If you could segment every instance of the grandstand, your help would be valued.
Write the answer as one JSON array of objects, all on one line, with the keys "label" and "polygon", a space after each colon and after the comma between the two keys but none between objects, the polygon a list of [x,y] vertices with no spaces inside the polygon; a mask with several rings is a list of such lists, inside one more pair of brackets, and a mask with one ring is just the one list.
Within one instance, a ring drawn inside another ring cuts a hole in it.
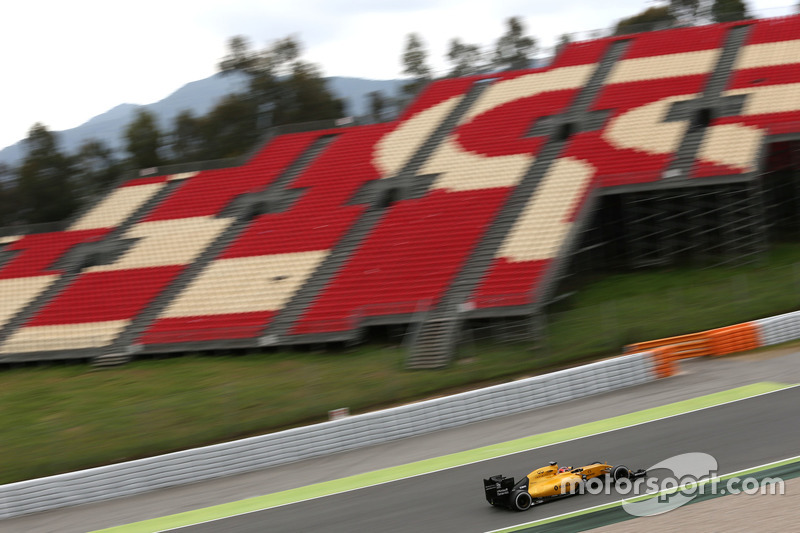
[{"label": "grandstand", "polygon": [[470,320],[515,317],[529,323],[544,310],[570,265],[619,268],[670,264],[685,257],[702,257],[721,262],[751,259],[764,250],[772,233],[796,223],[795,142],[800,135],[800,16],[667,30],[571,43],[545,68],[435,81],[393,122],[287,134],[274,137],[241,165],[170,173],[168,168],[123,182],[60,232],[0,237],[0,363],[71,358],[122,360],[138,354],[276,346],[359,340],[372,325],[416,325],[409,367],[437,367],[447,364],[459,330]]}]

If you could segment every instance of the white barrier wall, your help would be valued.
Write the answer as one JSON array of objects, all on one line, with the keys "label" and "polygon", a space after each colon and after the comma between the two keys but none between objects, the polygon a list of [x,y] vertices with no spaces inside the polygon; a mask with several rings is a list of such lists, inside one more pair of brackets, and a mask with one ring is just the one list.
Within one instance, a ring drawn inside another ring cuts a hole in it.
[{"label": "white barrier wall", "polygon": [[7,518],[62,507],[106,500],[199,481],[242,473],[404,438],[507,415],[655,380],[652,356],[648,353],[637,353],[482,389],[285,431],[144,459],[0,486],[0,518]]},{"label": "white barrier wall", "polygon": [[765,318],[753,321],[757,328],[761,346],[765,346],[772,345],[794,340],[800,338],[800,311],[796,311],[780,315]]}]

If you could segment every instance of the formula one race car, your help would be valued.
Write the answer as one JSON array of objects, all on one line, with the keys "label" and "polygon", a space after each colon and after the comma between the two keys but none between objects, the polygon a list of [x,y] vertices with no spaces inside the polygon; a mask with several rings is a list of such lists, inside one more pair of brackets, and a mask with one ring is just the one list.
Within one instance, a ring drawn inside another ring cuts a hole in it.
[{"label": "formula one race car", "polygon": [[556,462],[550,462],[548,466],[537,469],[515,484],[514,478],[507,478],[501,475],[496,475],[484,480],[485,497],[492,506],[505,507],[518,511],[524,511],[535,505],[548,500],[578,494],[580,490],[587,482],[600,483],[607,481],[616,482],[622,479],[632,479],[646,476],[646,471],[642,469],[633,471],[622,465],[614,466],[605,463],[597,462],[581,467],[559,467]]}]

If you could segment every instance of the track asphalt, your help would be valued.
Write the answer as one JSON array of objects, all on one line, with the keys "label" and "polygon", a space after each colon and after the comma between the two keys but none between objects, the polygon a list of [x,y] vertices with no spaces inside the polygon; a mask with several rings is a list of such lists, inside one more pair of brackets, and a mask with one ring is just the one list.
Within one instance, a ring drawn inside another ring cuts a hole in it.
[{"label": "track asphalt", "polygon": [[[776,504],[785,508],[787,496],[797,499],[796,478],[800,477],[800,456],[725,475],[714,476],[692,488],[687,485],[680,488],[666,490],[637,497],[627,496],[619,501],[549,518],[535,520],[519,526],[492,531],[487,533],[571,533],[596,529],[607,530],[612,527],[630,521],[632,526],[625,524],[627,531],[652,530],[674,530],[678,524],[686,525],[685,515],[689,514],[685,505],[668,513],[669,519],[660,514],[639,518],[628,513],[623,504],[647,500],[660,503],[670,500],[664,496],[686,490],[692,498],[687,503],[691,506],[726,496],[731,497],[736,494],[726,489],[729,479],[739,491],[743,485],[736,480],[751,480],[764,484],[756,487],[755,492],[766,491],[758,495],[752,494],[754,485],[749,481],[746,486],[751,493],[738,494],[750,498],[758,496],[770,496],[769,507],[762,500],[760,509],[761,519],[774,516],[769,510],[764,513],[764,507],[771,508]],[[742,524],[751,524],[755,521],[740,512],[752,503],[738,500],[733,509],[732,516],[739,515],[737,523],[732,524],[729,516],[722,517],[715,514],[692,520],[692,530],[736,531],[742,528]],[[733,502],[729,500],[725,506],[729,509]],[[782,486],[777,484],[778,479],[782,481]],[[784,501],[776,501],[771,498],[778,498]],[[728,525],[722,526],[726,520]]]},{"label": "track asphalt", "polygon": [[[704,359],[685,361],[679,376],[644,385],[512,416],[374,447],[232,477],[140,495],[134,497],[42,513],[0,522],[0,531],[24,531],[34,533],[49,531],[82,532],[167,516],[290,489],[308,486],[451,454],[571,427],[763,381],[800,383],[800,359],[793,348],[782,348],[766,354],[760,353],[717,359]],[[316,514],[317,500],[289,506],[301,514]],[[503,473],[520,476],[527,467],[527,460]],[[548,504],[562,509],[569,499]],[[487,529],[504,528],[504,523],[492,523]],[[328,530],[332,523],[326,520],[324,530]],[[529,516],[524,521],[535,520],[539,516]],[[477,507],[485,512],[485,501]],[[381,521],[381,530],[389,524]],[[471,478],[470,487],[478,482]],[[265,530],[263,522],[257,530]]]},{"label": "track asphalt", "polygon": [[200,533],[218,532],[303,531],[350,532],[354,531],[413,532],[481,532],[566,513],[621,499],[619,494],[587,495],[555,501],[533,508],[529,513],[516,513],[488,506],[483,497],[482,478],[501,473],[519,477],[551,460],[577,465],[597,461],[626,465],[632,468],[648,467],[674,455],[692,452],[706,452],[717,459],[720,473],[733,472],[800,454],[800,426],[793,422],[800,413],[800,386],[789,389],[608,432],[393,482],[178,529],[183,532]]}]

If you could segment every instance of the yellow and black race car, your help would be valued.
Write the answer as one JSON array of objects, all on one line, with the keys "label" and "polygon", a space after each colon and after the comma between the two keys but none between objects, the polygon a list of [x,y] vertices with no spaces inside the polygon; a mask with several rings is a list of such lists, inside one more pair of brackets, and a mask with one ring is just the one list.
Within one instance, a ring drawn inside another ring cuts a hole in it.
[{"label": "yellow and black race car", "polygon": [[516,483],[513,477],[509,479],[499,474],[484,480],[485,498],[492,505],[519,511],[525,511],[533,505],[552,499],[578,494],[583,486],[592,480],[617,482],[622,479],[632,479],[645,476],[647,472],[642,469],[633,471],[623,465],[613,466],[599,461],[582,467],[559,467],[556,462],[550,462],[548,466],[538,468]]}]

